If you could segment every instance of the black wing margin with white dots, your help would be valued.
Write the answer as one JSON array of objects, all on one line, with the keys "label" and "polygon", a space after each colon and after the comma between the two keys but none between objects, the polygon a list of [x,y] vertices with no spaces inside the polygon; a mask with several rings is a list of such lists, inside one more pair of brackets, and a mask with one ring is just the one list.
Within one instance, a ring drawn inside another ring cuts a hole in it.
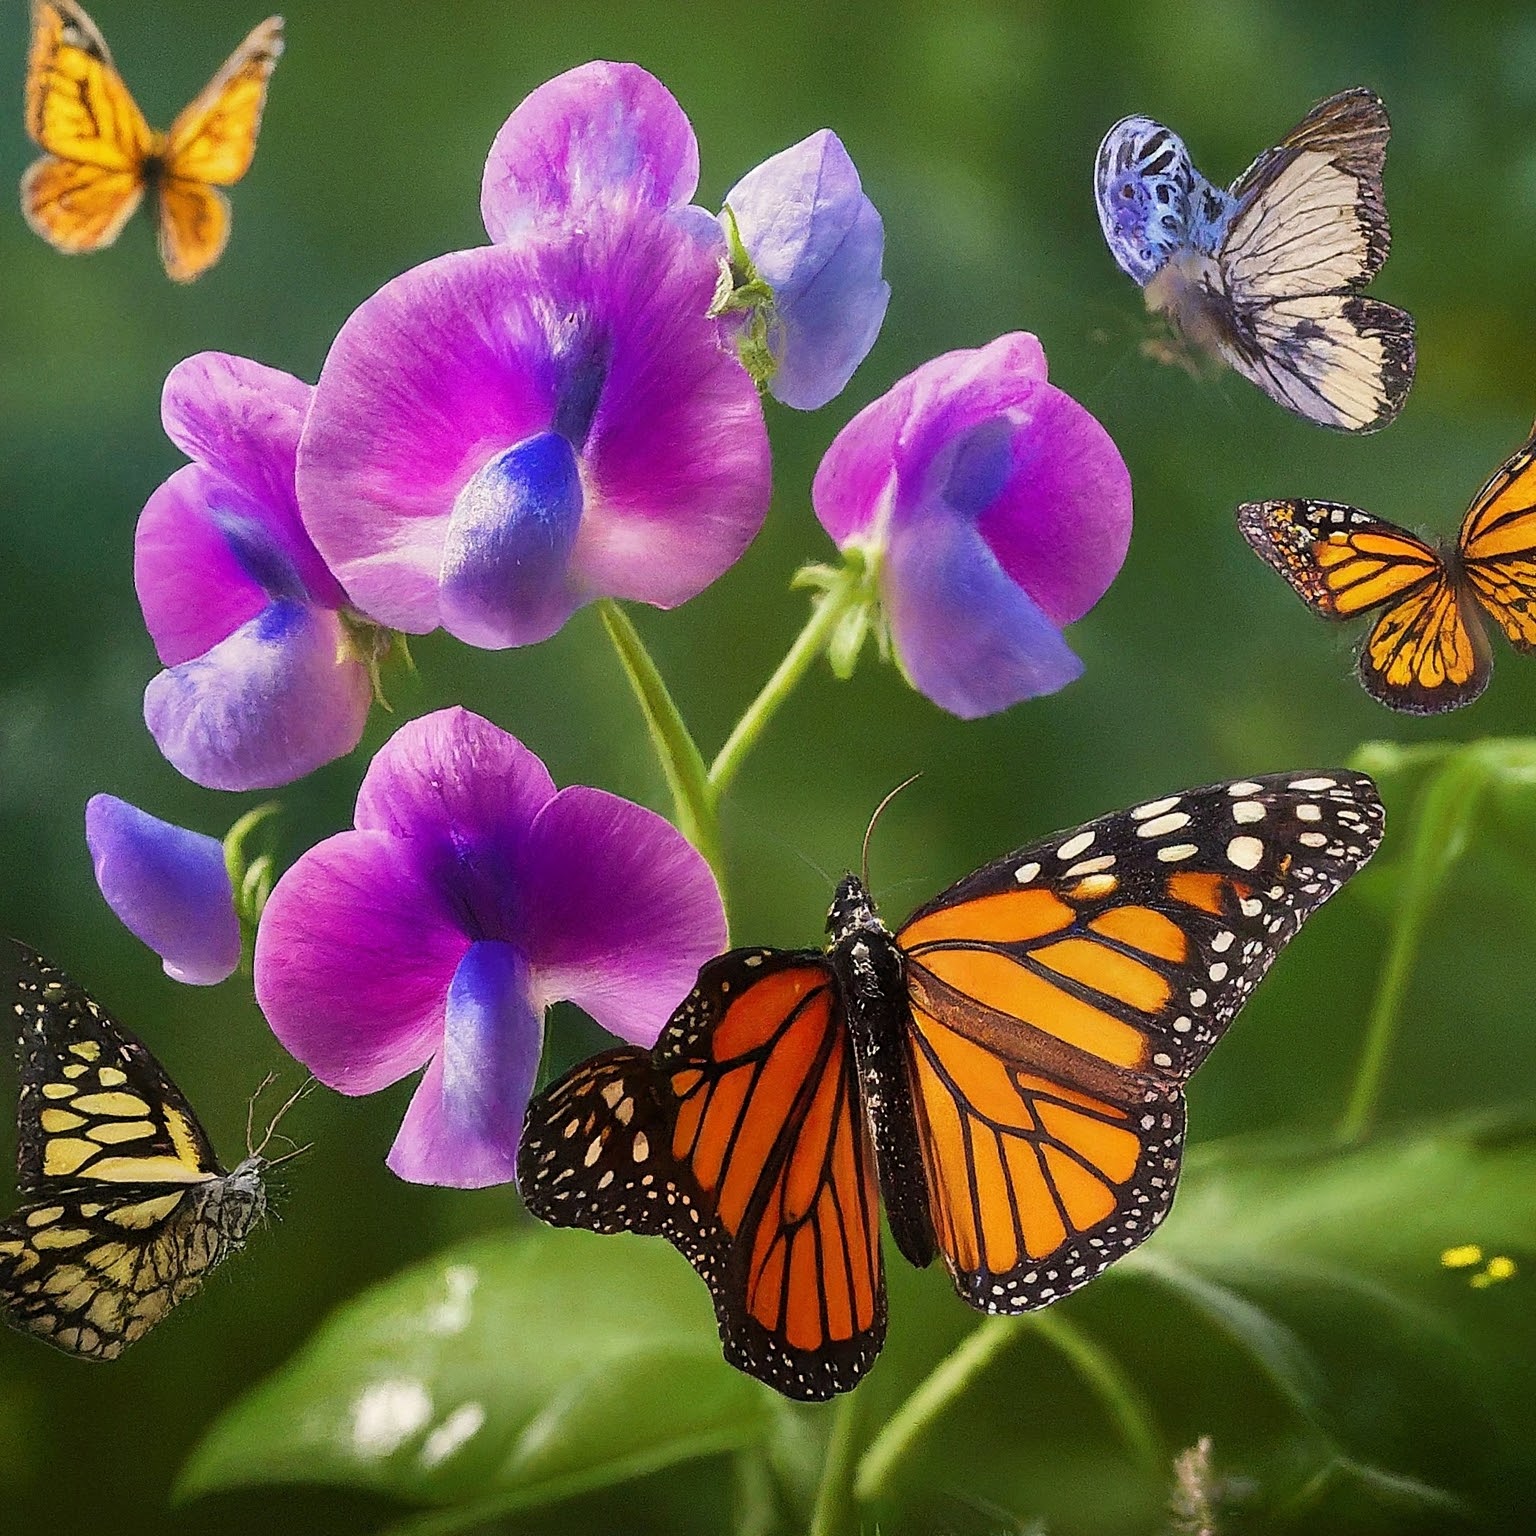
[{"label": "black wing margin with white dots", "polygon": [[1148,1235],[1170,1207],[1182,1152],[1184,1082],[1220,1038],[1280,950],[1314,911],[1366,862],[1381,838],[1382,808],[1369,778],[1334,769],[1265,776],[1166,796],[1054,836],[991,863],[919,910],[896,935],[906,957],[912,1025],[904,1044],[937,1242],[963,1298],[989,1311],[1020,1311],[1047,1304],[1086,1282]]},{"label": "black wing margin with white dots", "polygon": [[818,1401],[855,1386],[882,1346],[886,1321],[875,1166],[842,1008],[825,956],[815,951],[737,950],[708,963],[651,1052],[631,1047],[605,1052],[576,1067],[531,1103],[518,1154],[518,1182],[529,1210],[550,1224],[663,1235],[689,1259],[710,1288],[727,1360],[792,1398]]},{"label": "black wing margin with white dots", "polygon": [[18,1189],[25,1195],[100,1183],[190,1183],[223,1176],[212,1147],[189,1104],[145,1046],[64,972],[29,947],[11,939],[10,969],[15,979],[15,1013],[20,1086],[18,1105]]}]

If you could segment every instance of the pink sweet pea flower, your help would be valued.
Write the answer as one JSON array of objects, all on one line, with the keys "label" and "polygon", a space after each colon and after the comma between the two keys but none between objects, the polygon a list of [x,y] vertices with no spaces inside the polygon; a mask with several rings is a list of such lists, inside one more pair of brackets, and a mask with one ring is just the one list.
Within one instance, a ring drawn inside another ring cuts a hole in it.
[{"label": "pink sweet pea flower", "polygon": [[399,1176],[418,1182],[475,1188],[512,1179],[522,1119],[541,1055],[545,1009],[557,999],[574,1001],[610,1032],[632,1043],[651,1044],[706,960],[725,945],[725,918],[714,880],[704,859],[661,816],[594,788],[556,789],[539,758],[507,733],[463,708],[449,708],[403,726],[377,754],[359,791],[354,827],[310,849],[278,881],[262,915],[255,951],[256,997],[280,1041],[322,1081],[346,1094],[369,1094],[426,1067],[387,1162]]}]

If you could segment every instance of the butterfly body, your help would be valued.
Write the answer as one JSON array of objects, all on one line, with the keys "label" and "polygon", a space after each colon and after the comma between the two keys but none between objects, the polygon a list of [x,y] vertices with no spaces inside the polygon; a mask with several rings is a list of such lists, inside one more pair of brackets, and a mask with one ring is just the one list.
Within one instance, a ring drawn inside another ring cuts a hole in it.
[{"label": "butterfly body", "polygon": [[1143,288],[1148,308],[1166,316],[1191,342],[1232,367],[1293,413],[1322,425],[1353,432],[1375,431],[1395,417],[1406,398],[1415,366],[1412,317],[1359,292],[1386,260],[1390,240],[1381,182],[1389,125],[1381,101],[1369,90],[1355,88],[1321,102],[1276,148],[1265,153],[1227,190],[1210,183],[1195,167],[1179,135],[1147,117],[1125,118],[1100,143],[1094,185],[1102,231],[1116,263]]},{"label": "butterfly body", "polygon": [[0,1312],[11,1325],[81,1358],[112,1360],[200,1287],[207,1273],[244,1242],[266,1211],[264,1175],[270,1163],[255,1152],[228,1173],[218,1163],[196,1116],[145,1047],[66,976],[30,949],[14,944],[19,973],[16,1012],[19,1024],[18,1185],[28,1202],[0,1225]]},{"label": "butterfly body", "polygon": [[176,281],[192,281],[218,259],[228,239],[230,211],[221,189],[242,179],[253,158],[270,73],[282,51],[282,18],[272,17],[256,26],[212,80],[164,133],[151,129],[119,74],[99,30],[75,0],[32,0],[33,29],[26,88],[27,133],[46,152],[25,171],[21,184],[22,210],[33,230],[61,251],[76,255],[113,244],[147,192],[154,197],[161,254],[167,273]]},{"label": "butterfly body", "polygon": [[878,1213],[883,1201],[898,1250],[920,1267],[941,1256],[959,1295],[980,1310],[1013,1314],[1047,1305],[1085,1284],[1153,1231],[1173,1201],[1185,1124],[1183,1086],[1299,923],[1369,857],[1379,838],[1381,810],[1368,778],[1339,773],[1278,776],[1188,791],[1059,834],[988,864],[888,931],[859,879],[845,877],[831,907],[827,950],[736,949],[708,963],[652,1049],[621,1047],[581,1064],[531,1102],[518,1155],[518,1180],[529,1210],[552,1224],[665,1235],[698,1269],[712,1294],[727,1359],[792,1397],[818,1400],[855,1385],[881,1348],[886,1318]]},{"label": "butterfly body", "polygon": [[1332,621],[1377,614],[1360,645],[1357,668],[1363,687],[1380,702],[1405,713],[1437,714],[1471,703],[1488,687],[1493,656],[1485,620],[1492,620],[1518,652],[1536,651],[1536,439],[1534,435],[1501,466],[1472,500],[1456,540],[1437,547],[1396,524],[1347,504],[1299,499],[1244,504],[1237,513],[1238,526],[1251,547],[1286,580],[1312,611]]}]

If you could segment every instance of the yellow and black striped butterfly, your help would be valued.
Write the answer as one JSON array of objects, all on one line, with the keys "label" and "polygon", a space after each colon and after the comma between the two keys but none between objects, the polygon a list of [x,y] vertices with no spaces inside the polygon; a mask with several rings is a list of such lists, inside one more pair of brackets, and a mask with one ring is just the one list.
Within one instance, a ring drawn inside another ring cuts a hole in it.
[{"label": "yellow and black striped butterfly", "polygon": [[1340,620],[1381,609],[1360,647],[1357,672],[1368,694],[1391,708],[1414,714],[1442,713],[1470,703],[1486,689],[1491,673],[1491,647],[1479,611],[1493,619],[1517,651],[1536,652],[1536,432],[1477,493],[1466,513],[1455,546],[1441,551],[1395,524],[1343,503],[1285,500],[1243,504],[1237,514],[1239,529],[1258,554],[1281,574],[1316,614]]},{"label": "yellow and black striped butterfly", "polygon": [[1389,252],[1390,233],[1383,192],[1383,172],[1390,127],[1383,103],[1371,90],[1355,87],[1320,102],[1276,147],[1263,153],[1228,190],[1211,183],[1196,169],[1181,139],[1164,125],[1139,115],[1117,122],[1100,145],[1094,187],[1102,230],[1117,264],[1143,287],[1147,308],[1165,314],[1182,335],[1247,378],[1283,407],[1310,421],[1342,431],[1371,432],[1394,420],[1406,398],[1416,366],[1412,316],[1360,291],[1378,274]]},{"label": "yellow and black striped butterfly", "polygon": [[148,190],[156,192],[160,251],[167,275],[179,282],[190,282],[218,260],[228,240],[231,209],[222,190],[245,176],[254,155],[270,75],[283,48],[281,17],[270,17],[255,27],[207,85],[163,134],[151,129],[115,67],[102,34],[76,0],[32,0],[33,31],[26,86],[26,131],[46,153],[25,171],[21,185],[22,210],[33,230],[66,254],[94,251],[114,242]]},{"label": "yellow and black striped butterfly", "polygon": [[254,1151],[231,1172],[224,1172],[188,1103],[147,1049],[65,974],[24,945],[11,941],[17,980],[15,1011],[19,1028],[18,1188],[28,1203],[0,1226],[0,1313],[8,1323],[69,1353],[89,1359],[112,1360],[197,1290],[210,1269],[242,1244],[267,1207],[263,1175],[275,1162]]},{"label": "yellow and black striped butterfly", "polygon": [[1072,1293],[1151,1234],[1172,1203],[1186,1129],[1183,1087],[1300,924],[1368,860],[1380,840],[1383,811],[1369,777],[1337,771],[1273,775],[1174,794],[1042,840],[986,865],[919,909],[893,936],[878,920],[864,882],[847,875],[831,907],[827,950],[738,949],[709,962],[652,1049],[614,1048],[579,1065],[531,1102],[518,1155],[518,1180],[529,1210],[551,1224],[664,1235],[694,1264],[711,1290],[727,1360],[794,1399],[819,1400],[855,1386],[882,1347],[887,1316],[878,1226],[881,1198],[899,1251],[919,1267],[941,1256],[962,1299],[983,1311],[1018,1314]]}]

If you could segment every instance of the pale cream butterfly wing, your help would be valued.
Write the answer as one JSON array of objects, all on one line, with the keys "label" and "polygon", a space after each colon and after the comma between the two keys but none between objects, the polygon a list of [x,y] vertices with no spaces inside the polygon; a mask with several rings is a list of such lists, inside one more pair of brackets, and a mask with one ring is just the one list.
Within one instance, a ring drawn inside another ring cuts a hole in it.
[{"label": "pale cream butterfly wing", "polygon": [[1375,431],[1397,417],[1412,382],[1415,364],[1414,325],[1409,313],[1359,292],[1382,268],[1391,242],[1381,180],[1390,127],[1382,101],[1369,89],[1355,88],[1321,102],[1280,145],[1261,156],[1231,188],[1238,205],[1216,259],[1228,304],[1211,340],[1227,363],[1292,412],[1321,425],[1352,432]]}]

